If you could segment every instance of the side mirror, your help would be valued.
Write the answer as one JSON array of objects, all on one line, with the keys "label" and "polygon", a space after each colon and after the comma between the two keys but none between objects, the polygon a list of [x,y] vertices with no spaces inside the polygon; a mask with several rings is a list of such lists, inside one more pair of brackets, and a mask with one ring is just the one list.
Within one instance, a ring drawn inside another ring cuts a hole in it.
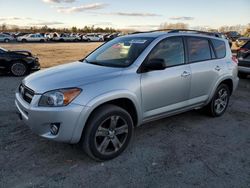
[{"label": "side mirror", "polygon": [[164,59],[151,59],[144,65],[145,71],[156,70],[164,70],[166,68]]}]

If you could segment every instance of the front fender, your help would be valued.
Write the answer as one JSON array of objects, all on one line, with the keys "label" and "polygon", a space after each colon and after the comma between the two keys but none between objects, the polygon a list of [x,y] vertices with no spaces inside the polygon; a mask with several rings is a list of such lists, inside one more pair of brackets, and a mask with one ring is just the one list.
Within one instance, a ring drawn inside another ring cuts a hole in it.
[{"label": "front fender", "polygon": [[138,98],[135,94],[127,90],[114,90],[116,91],[112,91],[105,93],[104,93],[90,100],[82,111],[78,120],[78,122],[72,135],[71,143],[77,143],[81,139],[82,131],[83,131],[88,119],[93,111],[98,107],[103,104],[113,100],[118,99],[124,98],[128,99],[132,101],[136,109],[138,119],[138,123],[139,125],[142,121],[142,112],[140,107],[140,103],[142,103],[136,98]]}]

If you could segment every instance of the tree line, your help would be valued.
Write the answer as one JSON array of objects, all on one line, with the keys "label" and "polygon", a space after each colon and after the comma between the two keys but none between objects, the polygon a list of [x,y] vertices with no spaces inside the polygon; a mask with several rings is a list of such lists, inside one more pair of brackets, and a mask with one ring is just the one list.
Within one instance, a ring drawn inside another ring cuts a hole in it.
[{"label": "tree line", "polygon": [[11,26],[4,24],[3,23],[0,27],[0,31],[3,32],[22,32],[41,33],[49,33],[53,32],[64,33],[71,33],[69,32],[78,33],[112,33],[119,32],[119,30],[109,27],[101,28],[103,27],[85,26],[82,28],[74,27],[76,26],[69,28],[55,28],[47,26],[47,25],[40,27],[33,26],[29,27],[21,27],[14,25],[16,26]]}]

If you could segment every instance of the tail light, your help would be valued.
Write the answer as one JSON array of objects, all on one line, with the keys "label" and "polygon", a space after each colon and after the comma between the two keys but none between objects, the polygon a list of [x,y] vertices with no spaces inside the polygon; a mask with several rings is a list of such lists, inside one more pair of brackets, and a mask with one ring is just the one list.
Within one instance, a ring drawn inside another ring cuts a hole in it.
[{"label": "tail light", "polygon": [[240,52],[245,53],[249,51],[250,51],[249,49],[245,48],[241,48],[237,51]]},{"label": "tail light", "polygon": [[238,64],[238,60],[236,56],[232,56],[232,61],[236,64]]}]

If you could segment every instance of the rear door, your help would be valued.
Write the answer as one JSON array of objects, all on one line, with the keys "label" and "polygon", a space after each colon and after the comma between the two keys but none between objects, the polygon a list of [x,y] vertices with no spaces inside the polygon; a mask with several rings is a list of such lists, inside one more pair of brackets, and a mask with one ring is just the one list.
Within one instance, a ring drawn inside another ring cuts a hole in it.
[{"label": "rear door", "polygon": [[159,70],[142,73],[141,78],[141,83],[142,103],[144,114],[144,118],[149,118],[153,116],[172,111],[180,109],[188,105],[187,103],[189,95],[190,84],[191,74],[190,65],[185,64],[184,46],[182,37],[170,37],[158,43],[154,49],[150,53],[145,63],[146,63],[151,59],[163,59],[165,63],[166,68],[163,70]]},{"label": "rear door", "polygon": [[224,47],[224,53],[221,58],[216,58],[217,55],[215,54],[213,45],[210,39],[203,37],[186,37],[186,41],[188,61],[190,65],[192,74],[189,101],[189,105],[193,105],[201,103],[207,100],[210,94],[210,92],[214,86],[219,77],[226,71],[226,66],[222,59],[225,57],[225,44],[222,40],[222,46],[216,46],[217,48]]}]

